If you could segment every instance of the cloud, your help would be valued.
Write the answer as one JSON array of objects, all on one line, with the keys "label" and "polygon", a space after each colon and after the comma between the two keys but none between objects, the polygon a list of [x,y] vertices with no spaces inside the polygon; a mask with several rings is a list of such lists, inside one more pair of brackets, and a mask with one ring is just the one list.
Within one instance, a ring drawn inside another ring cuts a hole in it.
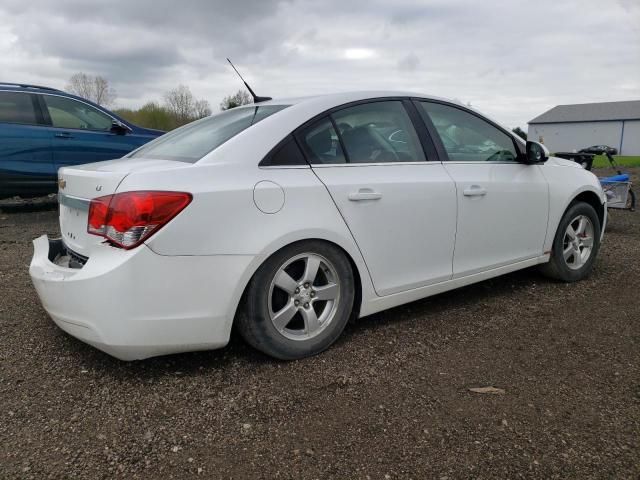
[{"label": "cloud", "polygon": [[409,53],[398,61],[398,67],[402,70],[414,71],[417,70],[420,64],[420,59],[417,54],[413,53]]},{"label": "cloud", "polygon": [[349,48],[344,51],[344,58],[349,59],[357,60],[362,59],[368,59],[376,57],[376,53],[374,50],[366,48]]},{"label": "cloud", "polygon": [[259,94],[283,97],[359,89],[384,89],[420,91],[463,100],[510,126],[524,126],[527,121],[555,104],[640,98],[640,9],[636,0],[503,1],[443,0],[423,1],[395,0],[311,1],[220,1],[194,0],[177,3],[169,0],[89,2],[85,0],[44,1],[4,0],[0,5],[0,67],[3,79],[64,87],[72,73],[80,71],[106,76],[117,90],[119,105],[136,107],[150,99],[160,99],[163,92],[181,83],[189,85],[197,96],[207,98],[213,105],[242,86],[226,64],[225,57],[230,56]]}]

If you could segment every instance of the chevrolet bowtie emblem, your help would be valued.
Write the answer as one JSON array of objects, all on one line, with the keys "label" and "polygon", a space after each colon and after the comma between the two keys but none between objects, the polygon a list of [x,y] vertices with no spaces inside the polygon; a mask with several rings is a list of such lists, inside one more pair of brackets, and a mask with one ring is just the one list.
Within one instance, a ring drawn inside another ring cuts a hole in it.
[{"label": "chevrolet bowtie emblem", "polygon": [[59,179],[58,180],[58,185],[59,189],[64,189],[66,186],[66,180],[65,180],[61,178]]}]

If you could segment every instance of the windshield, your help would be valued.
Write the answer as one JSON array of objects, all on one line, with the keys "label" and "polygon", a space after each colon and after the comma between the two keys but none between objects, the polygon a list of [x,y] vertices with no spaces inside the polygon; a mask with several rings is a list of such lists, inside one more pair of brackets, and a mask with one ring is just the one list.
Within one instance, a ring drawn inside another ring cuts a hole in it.
[{"label": "windshield", "polygon": [[149,158],[194,163],[239,133],[262,120],[287,107],[289,105],[266,105],[231,109],[216,115],[199,120],[168,133],[145,145],[130,154],[129,158]]}]

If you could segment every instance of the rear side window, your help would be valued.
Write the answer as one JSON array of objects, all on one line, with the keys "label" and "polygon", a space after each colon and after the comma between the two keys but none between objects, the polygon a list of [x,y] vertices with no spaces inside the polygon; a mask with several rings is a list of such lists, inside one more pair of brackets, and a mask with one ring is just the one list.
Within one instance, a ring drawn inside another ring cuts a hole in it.
[{"label": "rear side window", "polygon": [[373,102],[346,108],[331,115],[340,133],[349,163],[425,162],[425,156],[418,137],[411,120],[401,101],[387,101]]},{"label": "rear side window", "polygon": [[49,114],[53,127],[75,129],[102,130],[110,130],[114,119],[85,103],[68,98],[50,95],[42,95]]},{"label": "rear side window", "polygon": [[304,156],[293,137],[289,137],[284,142],[284,143],[280,146],[262,162],[259,164],[262,166],[282,166],[303,165],[307,164]]},{"label": "rear side window", "polygon": [[258,105],[249,107],[234,108],[213,116],[196,121],[164,135],[133,152],[129,157],[138,158],[147,158],[180,161],[190,163],[194,163],[239,133],[266,118],[287,107],[287,105]]},{"label": "rear side window", "polygon": [[324,118],[312,125],[304,131],[302,133],[303,142],[311,164],[338,164],[345,163],[345,157],[337,134],[329,118]]},{"label": "rear side window", "polygon": [[36,124],[38,123],[34,106],[32,99],[32,95],[27,93],[11,92],[0,92],[0,122],[23,124]]}]

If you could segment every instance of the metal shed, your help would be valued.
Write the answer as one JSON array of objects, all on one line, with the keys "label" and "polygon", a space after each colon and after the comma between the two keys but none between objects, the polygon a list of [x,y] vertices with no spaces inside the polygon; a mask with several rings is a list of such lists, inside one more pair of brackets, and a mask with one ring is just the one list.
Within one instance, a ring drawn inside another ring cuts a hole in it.
[{"label": "metal shed", "polygon": [[617,148],[620,155],[640,155],[640,100],[564,105],[558,105],[528,122],[528,138],[535,141],[542,141],[551,152],[562,151],[572,151],[594,145],[606,145]]}]

